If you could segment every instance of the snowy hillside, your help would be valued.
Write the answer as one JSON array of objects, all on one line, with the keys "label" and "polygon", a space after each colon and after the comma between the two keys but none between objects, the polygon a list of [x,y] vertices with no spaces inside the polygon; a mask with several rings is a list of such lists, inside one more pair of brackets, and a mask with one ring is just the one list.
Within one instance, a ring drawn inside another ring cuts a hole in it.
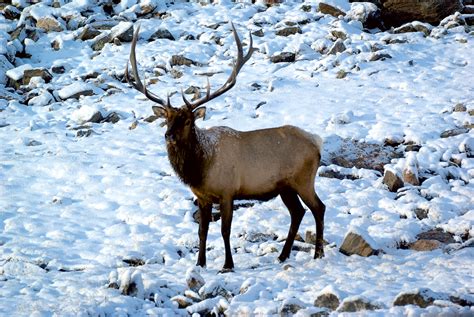
[{"label": "snowy hillside", "polygon": [[[405,28],[382,32],[363,28],[370,6],[342,0],[324,0],[348,14],[344,18],[318,12],[319,1],[293,1],[273,7],[226,1],[213,5],[182,3],[166,5],[161,1],[124,1],[106,7],[91,0],[77,0],[58,6],[49,1],[29,6],[3,7],[0,20],[0,316],[167,316],[214,313],[232,316],[277,315],[315,316],[356,312],[374,315],[474,315],[474,131],[474,29],[458,14],[448,17],[438,27],[416,22]],[[181,104],[181,89],[191,96],[205,92],[207,76],[214,91],[229,77],[236,49],[229,22],[233,21],[246,49],[251,32],[256,51],[240,72],[235,88],[207,104],[207,119],[196,122],[201,129],[221,125],[244,131],[291,124],[324,137],[324,151],[315,189],[326,206],[324,259],[313,260],[315,223],[310,211],[304,216],[290,259],[283,263],[276,261],[288,232],[291,217],[279,198],[265,202],[237,201],[232,226],[231,242],[236,271],[219,275],[225,258],[219,220],[210,223],[206,268],[196,267],[198,240],[194,198],[188,187],[181,183],[168,162],[162,120],[153,120],[152,103],[122,80],[134,27],[141,26],[136,55],[142,77],[147,79],[149,90],[163,98],[170,94],[173,105]]]}]

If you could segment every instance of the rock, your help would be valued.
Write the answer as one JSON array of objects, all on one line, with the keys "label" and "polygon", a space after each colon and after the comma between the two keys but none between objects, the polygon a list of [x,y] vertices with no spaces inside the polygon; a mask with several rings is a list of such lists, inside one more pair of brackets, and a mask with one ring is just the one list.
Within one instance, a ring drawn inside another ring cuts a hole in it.
[{"label": "rock", "polygon": [[393,33],[397,34],[415,32],[422,32],[426,38],[430,34],[433,28],[430,24],[418,22],[419,21],[415,21],[403,25],[394,29]]},{"label": "rock", "polygon": [[187,307],[193,304],[194,303],[190,298],[180,295],[176,296],[175,296],[170,299],[172,301],[178,303],[178,308],[182,309]]},{"label": "rock", "polygon": [[441,133],[440,136],[442,138],[446,138],[459,135],[462,134],[470,132],[468,128],[456,128],[454,129],[447,130]]},{"label": "rock", "polygon": [[440,248],[442,244],[440,242],[436,240],[421,239],[409,245],[409,249],[417,251],[431,251]]},{"label": "rock", "polygon": [[150,41],[152,41],[158,39],[166,39],[174,41],[175,39],[171,32],[166,29],[159,29],[154,33],[152,34],[149,40]]},{"label": "rock", "polygon": [[328,51],[327,55],[328,54],[331,55],[335,55],[335,54],[344,52],[346,50],[346,46],[344,45],[343,40],[339,39],[331,46],[331,47]]},{"label": "rock", "polygon": [[205,283],[204,278],[200,275],[199,270],[199,268],[195,267],[192,267],[186,271],[186,282],[188,287],[192,290],[196,292],[200,290],[204,285]]},{"label": "rock", "polygon": [[332,293],[327,292],[329,293],[324,293],[319,295],[314,302],[314,306],[328,308],[332,310],[336,310],[340,303],[339,297]]},{"label": "rock", "polygon": [[3,10],[3,14],[6,19],[10,20],[14,20],[19,18],[22,12],[15,7],[11,5],[7,5]]},{"label": "rock", "polygon": [[369,301],[367,299],[360,297],[356,297],[358,298],[348,298],[343,301],[341,305],[341,307],[339,307],[337,311],[340,312],[355,312],[367,310],[375,310],[381,308],[377,305],[373,304]]},{"label": "rock", "polygon": [[197,66],[201,64],[181,55],[173,55],[170,62],[171,66],[188,66],[195,65]]},{"label": "rock", "polygon": [[93,39],[102,33],[98,30],[93,27],[89,26],[85,26],[83,30],[77,37],[76,39],[78,39],[84,41],[88,40]]},{"label": "rock", "polygon": [[[86,122],[96,123],[100,123],[104,118],[101,112],[99,110],[92,115],[90,119],[86,120]],[[124,261],[126,261],[125,259]]]},{"label": "rock", "polygon": [[421,145],[417,144],[410,144],[406,145],[406,146],[404,151],[407,152],[414,151],[412,152],[417,152],[421,149]]},{"label": "rock", "polygon": [[123,43],[127,42],[131,42],[133,38],[133,33],[134,29],[133,24],[132,22],[122,22],[115,26],[111,29],[111,41],[115,40],[113,39],[117,39]]},{"label": "rock", "polygon": [[215,316],[215,315],[219,316],[223,315],[224,312],[228,304],[223,297],[217,297],[216,298],[212,298],[204,300],[200,302],[187,307],[186,310],[189,315],[204,316]]},{"label": "rock", "polygon": [[404,166],[402,174],[402,176],[404,183],[407,183],[415,186],[419,186],[420,184],[418,173],[419,166],[417,158],[415,153],[413,152],[407,152]]},{"label": "rock", "polygon": [[367,257],[373,255],[377,255],[379,252],[370,245],[362,236],[358,234],[353,232],[349,232],[345,237],[343,242],[339,250],[342,253],[348,256],[355,254],[360,256]]},{"label": "rock", "polygon": [[342,79],[346,77],[349,72],[346,71],[342,69],[341,69],[337,72],[336,77],[338,79]]},{"label": "rock", "polygon": [[60,90],[58,91],[58,95],[62,100],[71,99],[78,99],[82,96],[89,96],[94,95],[94,90],[92,85],[84,85],[84,83],[78,82],[77,82],[70,85],[64,87]]},{"label": "rock", "polygon": [[444,243],[454,243],[455,241],[452,234],[444,231],[440,228],[436,228],[419,234],[417,236],[418,239],[422,239],[435,240]]},{"label": "rock", "polygon": [[296,58],[296,54],[291,52],[282,52],[282,53],[274,55],[271,58],[270,56],[270,61],[273,63],[290,62],[288,63],[295,62]]},{"label": "rock", "polygon": [[102,50],[105,45],[113,40],[113,38],[111,34],[109,33],[104,33],[100,35],[95,37],[93,43],[92,41],[91,47],[94,51],[98,51]]},{"label": "rock", "polygon": [[252,35],[259,37],[263,37],[264,35],[264,33],[262,29],[259,29],[259,30],[252,32]]},{"label": "rock", "polygon": [[299,300],[298,301],[295,297],[290,299],[284,300],[280,307],[278,311],[280,316],[292,316],[295,314],[305,306],[304,303]]},{"label": "rock", "polygon": [[404,185],[403,181],[399,175],[395,172],[391,170],[387,169],[386,169],[384,173],[383,183],[387,186],[389,191],[394,192],[403,187]]},{"label": "rock", "polygon": [[383,60],[381,61],[392,58],[392,56],[386,53],[376,52],[375,52],[371,54],[368,61],[374,61]]},{"label": "rock", "polygon": [[467,111],[467,107],[463,103],[460,103],[456,104],[453,108],[453,112],[465,112]]},{"label": "rock", "polygon": [[222,281],[218,280],[214,280],[200,288],[199,293],[200,297],[203,299],[208,299],[212,298],[221,297],[228,299],[231,299],[234,295],[222,285]]},{"label": "rock", "polygon": [[346,15],[346,13],[339,9],[331,5],[321,2],[319,5],[319,11],[324,14],[328,14],[335,17],[344,16]]},{"label": "rock", "polygon": [[387,27],[396,26],[394,27],[413,21],[419,21],[433,24],[437,24],[444,18],[462,9],[462,4],[457,0],[427,0],[423,1],[415,0],[384,0],[382,6],[382,19]]},{"label": "rock", "polygon": [[416,305],[422,308],[425,308],[433,304],[436,296],[431,290],[427,289],[417,289],[416,291],[403,293],[398,294],[393,303],[394,307],[395,306]]},{"label": "rock", "polygon": [[373,3],[368,2],[364,2],[360,3],[355,3],[351,5],[351,8],[346,17],[352,20],[355,20],[361,22],[364,28],[368,29],[377,28],[384,29],[383,23],[381,19],[381,11],[378,6]]},{"label": "rock", "polygon": [[332,29],[330,32],[333,38],[335,39],[339,39],[343,40],[347,39],[347,35],[345,31],[340,29]]},{"label": "rock", "polygon": [[8,60],[5,56],[0,54],[0,85],[4,85],[7,84],[8,80],[8,76],[6,75],[7,71],[14,68],[14,67]]},{"label": "rock", "polygon": [[61,65],[59,66],[54,66],[51,68],[51,72],[55,73],[56,74],[61,74],[65,73],[65,67]]},{"label": "rock", "polygon": [[41,68],[36,68],[32,69],[28,69],[24,71],[23,76],[23,85],[28,85],[32,77],[41,77],[47,84],[51,81],[53,77],[52,76],[47,69]]},{"label": "rock", "polygon": [[99,122],[103,123],[106,122],[115,124],[116,123],[119,121],[120,121],[120,116],[115,112],[111,112],[104,118]]},{"label": "rock", "polygon": [[41,18],[37,20],[36,25],[39,28],[48,33],[51,32],[60,32],[64,30],[64,28],[62,24],[52,16],[47,16]]},{"label": "rock", "polygon": [[277,30],[275,34],[278,36],[282,36],[286,37],[290,35],[299,34],[303,33],[302,32],[301,28],[298,26],[291,26],[281,29]]},{"label": "rock", "polygon": [[428,218],[428,216],[429,210],[421,208],[416,208],[414,211],[415,214],[418,219],[421,220]]}]

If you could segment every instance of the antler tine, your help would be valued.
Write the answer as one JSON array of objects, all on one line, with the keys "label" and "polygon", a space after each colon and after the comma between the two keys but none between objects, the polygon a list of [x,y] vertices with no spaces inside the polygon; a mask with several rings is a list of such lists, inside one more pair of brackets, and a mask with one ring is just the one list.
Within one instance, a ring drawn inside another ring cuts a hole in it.
[{"label": "antler tine", "polygon": [[134,81],[131,80],[128,69],[128,61],[125,70],[125,75],[127,82],[131,84],[135,89],[141,92],[149,99],[159,104],[165,108],[170,108],[169,98],[167,102],[162,99],[156,95],[148,91],[146,87],[141,81],[138,72],[135,50],[139,32],[140,28],[139,25],[134,33],[131,45],[130,54],[129,58],[132,69],[133,77]]},{"label": "antler tine", "polygon": [[246,55],[243,55],[243,51],[242,44],[237,32],[233,23],[231,23],[231,26],[237,48],[237,58],[233,65],[233,68],[231,74],[225,83],[217,90],[210,94],[210,87],[209,78],[207,79],[208,83],[206,96],[194,102],[187,101],[183,95],[185,102],[188,107],[193,110],[197,108],[207,102],[221,95],[232,88],[235,85],[237,76],[243,66],[250,58],[253,52],[253,39],[250,33],[250,38],[249,49]]}]

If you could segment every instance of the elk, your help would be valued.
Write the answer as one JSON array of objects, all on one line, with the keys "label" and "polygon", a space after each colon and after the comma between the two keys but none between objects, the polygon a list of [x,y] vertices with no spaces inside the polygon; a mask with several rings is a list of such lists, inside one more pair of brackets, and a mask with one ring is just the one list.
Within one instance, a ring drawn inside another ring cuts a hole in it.
[{"label": "elk", "polygon": [[148,91],[140,79],[138,74],[135,50],[140,27],[135,31],[131,45],[129,61],[132,69],[133,80],[129,74],[128,61],[125,70],[125,78],[132,86],[158,105],[151,107],[157,117],[164,119],[167,127],[165,137],[169,161],[178,177],[189,187],[197,199],[200,214],[199,233],[199,251],[197,265],[204,267],[206,263],[206,244],[213,202],[219,204],[221,215],[221,229],[225,250],[225,261],[222,272],[232,271],[234,267],[230,242],[231,225],[233,214],[233,202],[240,199],[259,200],[269,200],[279,195],[290,212],[291,223],[286,241],[278,259],[282,262],[288,258],[297,232],[305,212],[300,200],[311,210],[316,222],[316,237],[314,259],[324,257],[323,244],[323,234],[325,206],[314,190],[315,176],[320,163],[322,147],[322,139],[295,126],[286,126],[250,131],[239,131],[223,126],[201,129],[194,123],[197,119],[204,118],[206,109],[203,105],[228,91],[235,85],[237,76],[244,65],[250,58],[253,52],[251,33],[248,53],[244,56],[241,41],[233,24],[230,24],[237,48],[237,57],[230,75],[226,82],[212,93],[208,79],[206,95],[194,101],[189,101],[182,92],[183,105],[178,108],[171,106],[169,97],[165,100]]}]

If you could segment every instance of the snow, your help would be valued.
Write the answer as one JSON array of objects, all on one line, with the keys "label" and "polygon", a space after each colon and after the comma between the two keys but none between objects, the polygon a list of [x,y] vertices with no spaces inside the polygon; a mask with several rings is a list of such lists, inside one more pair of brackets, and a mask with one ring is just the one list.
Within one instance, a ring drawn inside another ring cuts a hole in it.
[{"label": "snow", "polygon": [[[263,30],[264,37],[253,36],[255,47],[259,49],[242,69],[233,90],[207,104],[206,120],[197,122],[210,149],[220,135],[233,130],[212,126],[226,126],[238,130],[253,130],[291,124],[323,138],[324,157],[340,148],[344,138],[381,145],[388,140],[421,145],[421,149],[394,160],[386,166],[401,176],[404,167],[418,172],[420,186],[407,185],[396,193],[388,192],[378,171],[329,165],[321,168],[320,173],[329,169],[353,176],[354,180],[316,177],[315,189],[327,208],[325,219],[325,258],[313,260],[314,246],[299,242],[285,263],[276,261],[287,235],[290,221],[289,213],[279,198],[238,208],[234,213],[231,240],[236,271],[218,275],[225,259],[219,221],[211,223],[207,243],[207,268],[195,268],[199,240],[193,214],[196,209],[190,189],[180,182],[168,162],[161,119],[149,124],[143,120],[152,114],[152,103],[121,81],[131,44],[106,45],[100,53],[92,50],[89,43],[73,40],[77,30],[51,34],[41,33],[38,41],[26,41],[31,58],[17,58],[16,68],[4,67],[7,77],[20,81],[25,69],[65,65],[65,74],[54,74],[51,83],[37,81],[30,84],[36,94],[27,97],[0,85],[0,315],[31,316],[121,315],[138,316],[187,315],[205,310],[237,315],[277,315],[284,303],[302,306],[297,316],[306,316],[321,310],[313,305],[316,296],[330,291],[342,301],[359,296],[382,308],[368,313],[376,316],[474,314],[474,308],[454,306],[442,299],[438,305],[422,309],[416,306],[392,307],[396,295],[424,288],[440,294],[472,295],[472,283],[474,219],[474,181],[473,131],[441,139],[442,132],[473,123],[472,114],[451,110],[458,102],[473,110],[474,41],[471,34],[459,29],[433,29],[438,37],[425,37],[420,33],[363,33],[360,23],[301,11],[299,2],[290,2],[261,11],[262,6],[226,1],[206,6],[175,1],[165,17],[140,18],[141,30],[136,52],[140,71],[150,84],[149,89],[164,99],[169,92],[174,106],[182,103],[179,91],[192,85],[205,88],[205,72],[218,72],[210,78],[211,90],[217,89],[229,76],[236,48],[227,21],[233,20],[246,48],[249,31]],[[456,243],[429,253],[396,248],[401,243],[414,242],[419,233],[438,227],[455,235]],[[343,255],[337,250],[349,231],[357,232],[384,252],[367,258]],[[31,6],[29,14],[62,16],[98,8],[92,0],[70,1],[60,9],[48,9],[45,3]],[[175,79],[170,75],[169,61],[174,54],[182,54],[206,66],[178,67],[184,76]],[[123,1],[114,8],[122,21],[134,15],[138,5],[149,3],[165,7],[161,1]],[[300,21],[309,17],[311,22],[301,25],[303,33],[288,37],[276,36],[274,31],[288,21]],[[331,30],[345,31],[348,51],[335,55],[325,54],[333,42]],[[83,125],[95,112],[120,114],[120,122]],[[181,309],[170,299],[182,295],[196,298],[215,291],[215,296]],[[272,64],[268,58],[280,51],[297,52],[297,62]],[[345,0],[333,0],[328,2],[359,17],[366,12]],[[145,41],[160,27],[168,29],[178,40]],[[303,237],[315,227],[311,213],[306,214],[298,232]],[[204,286],[191,292],[186,280],[197,276]],[[65,99],[84,89],[95,93],[78,99]],[[388,53],[392,58],[370,62],[373,53]],[[428,218],[419,221],[414,212],[418,207],[428,211]],[[1,20],[2,30],[12,30],[18,21]],[[63,45],[58,52],[50,47],[55,38]],[[88,137],[79,137],[83,128],[94,132]],[[169,68],[161,77],[154,74],[162,66]],[[183,40],[183,34],[193,34],[198,40]],[[348,73],[344,79],[335,78],[340,69]],[[257,234],[274,238],[250,239]],[[206,26],[226,22],[214,30]],[[27,1],[12,1],[26,7]],[[321,1],[306,1],[313,6]],[[102,19],[103,12],[92,17]],[[118,28],[131,24],[123,21]]]}]

